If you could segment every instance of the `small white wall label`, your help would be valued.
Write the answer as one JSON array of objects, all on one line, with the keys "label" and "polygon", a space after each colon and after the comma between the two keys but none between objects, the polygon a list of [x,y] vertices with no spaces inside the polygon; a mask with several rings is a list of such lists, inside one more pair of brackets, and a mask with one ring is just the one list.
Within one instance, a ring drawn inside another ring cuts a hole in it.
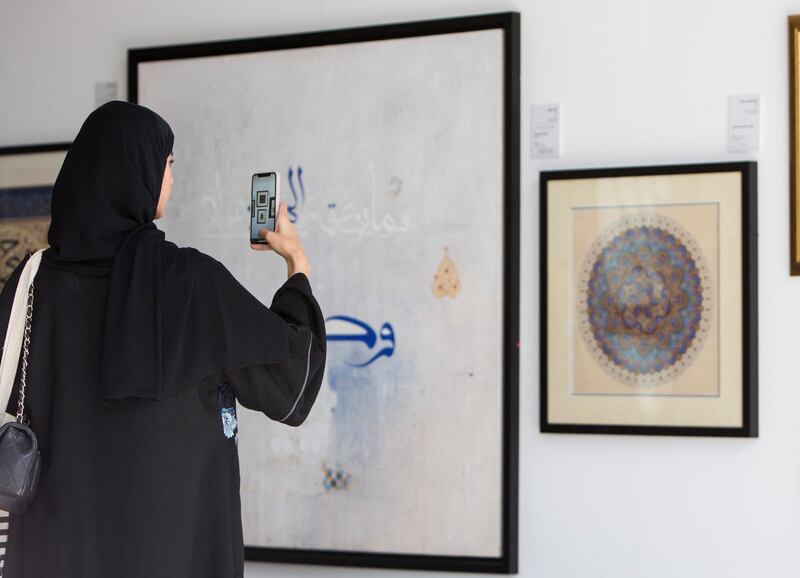
[{"label": "small white wall label", "polygon": [[533,105],[531,109],[531,132],[530,136],[531,158],[560,158],[560,150],[562,111],[560,104],[544,104],[540,105]]},{"label": "small white wall label", "polygon": [[760,124],[761,110],[761,100],[759,94],[749,95],[731,95],[728,99],[728,153],[750,153],[759,151],[761,142],[761,128]]}]

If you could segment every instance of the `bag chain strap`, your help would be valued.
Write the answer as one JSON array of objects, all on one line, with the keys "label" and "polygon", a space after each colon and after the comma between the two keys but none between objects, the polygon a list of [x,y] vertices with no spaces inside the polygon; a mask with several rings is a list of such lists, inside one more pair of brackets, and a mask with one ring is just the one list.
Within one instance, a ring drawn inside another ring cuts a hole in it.
[{"label": "bag chain strap", "polygon": [[20,392],[18,400],[18,408],[16,416],[16,421],[27,425],[29,421],[29,417],[24,417],[24,409],[25,393],[27,370],[30,339],[33,302],[33,293],[34,285],[32,280],[29,290],[28,295],[23,346],[23,360],[21,372],[21,383]]},{"label": "bag chain strap", "polygon": [[[18,400],[18,410],[16,416],[16,421],[28,425],[29,417],[24,418],[24,404],[27,369],[27,360],[29,351],[33,301],[33,281],[29,288],[26,312],[23,347],[23,361],[21,373],[21,381],[20,394]],[[3,559],[0,569],[0,578],[3,578],[4,574],[6,560]],[[10,530],[10,519],[6,533],[7,537]],[[2,547],[4,558],[7,548]]]}]

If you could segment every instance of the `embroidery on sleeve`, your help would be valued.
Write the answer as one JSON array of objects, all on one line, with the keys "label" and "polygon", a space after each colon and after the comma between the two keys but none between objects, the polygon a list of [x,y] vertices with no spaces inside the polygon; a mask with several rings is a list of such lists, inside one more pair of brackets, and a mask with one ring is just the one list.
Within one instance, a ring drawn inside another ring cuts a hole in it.
[{"label": "embroidery on sleeve", "polygon": [[227,438],[233,438],[238,447],[238,425],[236,411],[236,398],[228,382],[223,382],[218,385],[218,397],[224,435]]}]

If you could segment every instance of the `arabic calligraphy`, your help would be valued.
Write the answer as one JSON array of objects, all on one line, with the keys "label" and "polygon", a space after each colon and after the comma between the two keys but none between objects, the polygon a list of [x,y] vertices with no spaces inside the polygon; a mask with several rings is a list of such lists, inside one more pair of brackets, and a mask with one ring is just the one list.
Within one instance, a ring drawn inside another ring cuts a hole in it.
[{"label": "arabic calligraphy", "polygon": [[[290,220],[297,225],[299,233],[303,234],[308,223],[317,222],[321,230],[328,235],[351,234],[362,236],[378,236],[383,237],[395,234],[408,232],[412,226],[407,215],[398,218],[389,211],[377,216],[376,197],[377,188],[375,170],[373,163],[368,163],[366,169],[369,182],[369,202],[349,202],[342,206],[334,200],[340,195],[350,198],[356,196],[352,191],[334,187],[324,193],[331,200],[325,201],[321,211],[309,211],[306,205],[306,192],[303,177],[303,167],[299,165],[289,167],[287,174],[291,198],[286,200]],[[213,195],[200,195],[197,201],[191,205],[183,206],[177,218],[188,222],[194,219],[204,218],[209,214],[216,215],[211,224],[214,230],[205,232],[204,236],[209,238],[230,237],[239,237],[241,233],[241,221],[246,218],[242,215],[234,215],[225,212],[227,203],[218,192]],[[385,197],[392,199],[397,197],[402,190],[402,181],[397,177],[391,177]],[[249,216],[252,207],[248,203],[243,210]]]},{"label": "arabic calligraphy", "polygon": [[340,320],[353,325],[363,330],[363,332],[357,333],[335,334],[327,333],[327,341],[352,341],[363,342],[369,350],[373,349],[378,341],[379,336],[381,341],[389,344],[383,347],[375,353],[366,361],[362,363],[356,363],[346,362],[353,367],[364,367],[371,364],[380,356],[392,357],[395,347],[395,334],[392,326],[389,322],[384,322],[377,333],[372,327],[363,321],[350,316],[340,315],[336,315],[326,318],[326,321],[333,320]]},{"label": "arabic calligraphy", "polygon": [[302,166],[298,165],[297,168],[296,177],[301,195],[298,197],[293,178],[294,174],[291,166],[289,167],[287,179],[292,193],[292,204],[287,203],[287,207],[291,223],[296,223],[298,218],[297,208],[299,203],[302,206],[305,202],[305,190],[302,179]]},{"label": "arabic calligraphy", "polygon": [[[350,202],[341,207],[335,202],[328,202],[326,209],[322,214],[314,212],[304,213],[304,221],[317,221],[322,231],[330,235],[343,234],[353,234],[361,236],[373,235],[384,236],[407,232],[410,228],[410,218],[405,215],[399,219],[387,212],[378,218],[376,214],[376,194],[377,186],[374,166],[370,162],[366,168],[370,184],[369,205]],[[334,188],[327,196],[332,197],[343,191]],[[394,180],[390,183],[393,189],[389,192],[393,194],[399,185]]]}]

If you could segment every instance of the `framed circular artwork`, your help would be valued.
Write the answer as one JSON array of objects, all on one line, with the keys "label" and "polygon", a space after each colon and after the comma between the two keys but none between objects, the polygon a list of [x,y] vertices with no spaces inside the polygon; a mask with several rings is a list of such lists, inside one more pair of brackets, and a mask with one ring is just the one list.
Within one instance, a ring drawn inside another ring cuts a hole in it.
[{"label": "framed circular artwork", "polygon": [[541,340],[541,431],[548,432],[744,436],[757,436],[756,163],[723,163],[543,172],[541,176],[542,317]]}]

